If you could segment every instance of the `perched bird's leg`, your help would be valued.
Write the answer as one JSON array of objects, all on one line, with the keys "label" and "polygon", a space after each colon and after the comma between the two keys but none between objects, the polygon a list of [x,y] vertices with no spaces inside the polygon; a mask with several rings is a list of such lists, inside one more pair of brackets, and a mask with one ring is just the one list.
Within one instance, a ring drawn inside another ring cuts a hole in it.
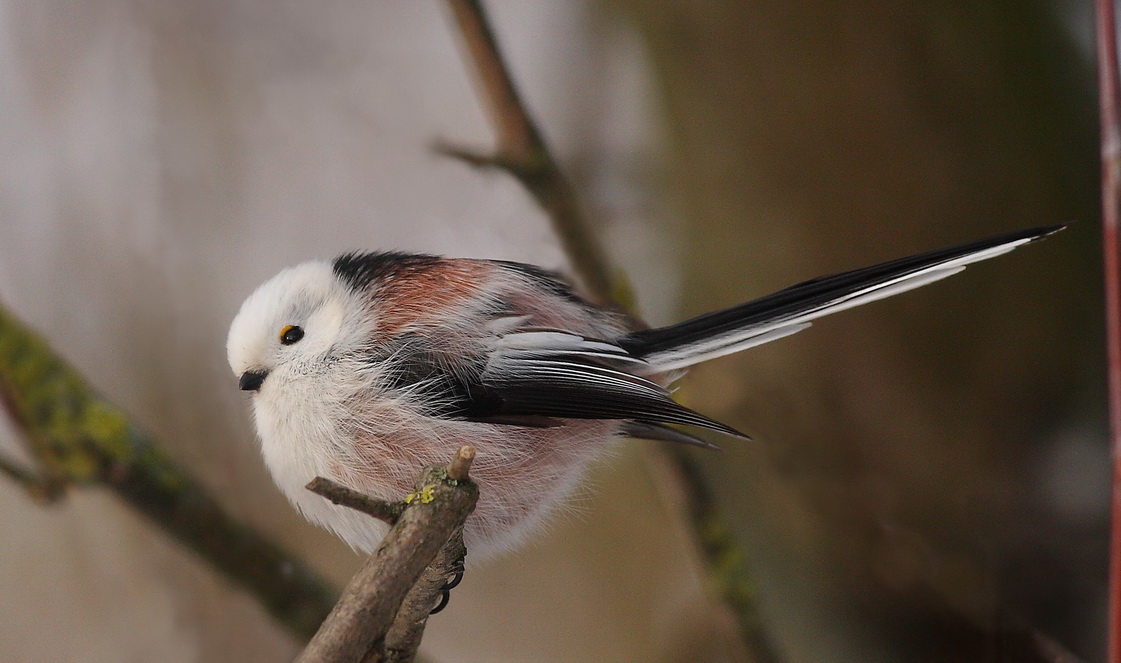
[{"label": "perched bird's leg", "polygon": [[452,578],[443,588],[446,591],[453,589],[461,582],[464,574],[464,570],[465,558],[462,558],[457,562],[455,572]]},{"label": "perched bird's leg", "polygon": [[447,605],[450,599],[450,591],[459,585],[463,578],[465,569],[466,547],[461,547],[462,554],[458,556],[456,560],[452,562],[449,568],[450,577],[440,589],[441,597],[439,602],[429,613],[430,617],[442,611]]},{"label": "perched bird's leg", "polygon": [[[478,489],[468,475],[475,448],[465,445],[448,466],[434,466],[425,470],[416,484],[416,493],[398,513],[396,503],[382,503],[378,500],[357,500],[364,511],[375,517],[395,521],[376,551],[350,581],[338,603],[298,659],[302,663],[323,663],[342,660],[374,660],[392,663],[414,660],[431,608],[457,563],[461,562],[465,554],[462,532],[464,523],[478,501]],[[317,481],[311,485],[317,494],[332,493],[345,499],[348,506],[352,496],[346,491],[330,491],[331,482]],[[378,505],[367,510],[370,503]]]}]

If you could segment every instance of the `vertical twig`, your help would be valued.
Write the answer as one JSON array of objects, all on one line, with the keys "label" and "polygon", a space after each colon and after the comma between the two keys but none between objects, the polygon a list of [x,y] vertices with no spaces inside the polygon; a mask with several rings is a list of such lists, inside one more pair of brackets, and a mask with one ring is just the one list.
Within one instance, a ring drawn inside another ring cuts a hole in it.
[{"label": "vertical twig", "polygon": [[478,0],[449,0],[449,4],[475,69],[479,84],[483,89],[482,100],[488,107],[497,136],[497,155],[517,164],[544,164],[551,161],[540,132],[526,110],[516,87],[498,49],[492,28],[487,20]]},{"label": "vertical twig", "polygon": [[684,511],[693,532],[701,557],[705,562],[710,592],[718,595],[736,621],[745,647],[750,653],[752,663],[772,663],[780,659],[768,635],[758,607],[755,581],[743,557],[743,552],[711,486],[705,481],[698,463],[689,450],[678,446],[666,448],[662,455],[668,463],[676,484],[683,487]]},{"label": "vertical twig", "polygon": [[518,179],[546,212],[576,272],[582,280],[587,295],[596,302],[606,304],[627,296],[624,285],[614,283],[607,258],[578,205],[573,191],[547,147],[541,134],[522,101],[499,51],[492,29],[478,0],[447,0],[474,68],[496,131],[497,144],[494,157],[480,156],[468,150],[447,145],[437,146],[440,151],[475,165],[502,168]]},{"label": "vertical twig", "polygon": [[1118,58],[1113,0],[1097,0],[1097,48],[1102,168],[1102,208],[1106,322],[1107,326],[1108,384],[1110,434],[1113,468],[1109,597],[1108,658],[1109,663],[1121,663],[1121,278],[1118,229],[1121,204],[1121,121],[1119,114]]},{"label": "vertical twig", "polygon": [[[517,178],[531,192],[548,215],[574,268],[594,301],[627,306],[632,298],[623,279],[611,280],[612,272],[589,224],[576,203],[576,195],[558,167],[523,104],[504,63],[493,33],[479,0],[447,0],[477,74],[484,103],[488,106],[497,134],[498,145],[494,156],[485,156],[456,146],[438,145],[439,150],[473,165],[502,168]],[[687,454],[673,450],[664,453],[676,479],[672,488],[685,496],[695,543],[706,563],[706,572],[720,599],[736,617],[744,643],[758,663],[768,663],[777,659],[760,622],[752,591],[746,558],[713,497],[714,493]]]}]

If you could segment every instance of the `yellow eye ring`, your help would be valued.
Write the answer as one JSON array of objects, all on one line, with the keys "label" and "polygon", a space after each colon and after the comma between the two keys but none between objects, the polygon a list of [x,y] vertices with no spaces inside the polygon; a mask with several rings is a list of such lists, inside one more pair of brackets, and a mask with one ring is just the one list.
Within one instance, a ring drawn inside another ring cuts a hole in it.
[{"label": "yellow eye ring", "polygon": [[286,345],[290,345],[295,343],[302,339],[304,335],[304,331],[300,327],[293,325],[286,325],[281,331],[279,336],[281,344]]}]

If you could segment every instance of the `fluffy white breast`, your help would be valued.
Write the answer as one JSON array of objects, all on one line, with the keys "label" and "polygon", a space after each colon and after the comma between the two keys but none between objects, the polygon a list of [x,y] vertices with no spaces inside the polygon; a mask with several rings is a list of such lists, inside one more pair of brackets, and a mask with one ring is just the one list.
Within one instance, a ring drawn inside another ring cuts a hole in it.
[{"label": "fluffy white breast", "polygon": [[[251,400],[264,461],[279,488],[307,518],[336,532],[355,547],[370,549],[382,533],[370,527],[369,518],[336,506],[305,489],[305,484],[317,475],[339,479],[339,465],[346,462],[346,448],[353,444],[348,431],[341,429],[357,394],[368,387],[369,376],[359,369],[354,355],[365,345],[373,320],[365,300],[338,280],[329,262],[312,261],[287,269],[260,286],[243,304],[231,326],[227,343],[228,360],[236,377],[247,371],[268,372]],[[282,331],[289,326],[299,326],[305,334],[297,343],[281,344]]]}]

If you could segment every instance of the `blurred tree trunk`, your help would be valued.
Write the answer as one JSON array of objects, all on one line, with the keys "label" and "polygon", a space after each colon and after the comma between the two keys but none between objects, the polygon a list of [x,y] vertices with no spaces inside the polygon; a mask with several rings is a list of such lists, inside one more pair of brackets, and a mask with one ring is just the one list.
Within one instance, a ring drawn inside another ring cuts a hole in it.
[{"label": "blurred tree trunk", "polygon": [[[664,96],[671,146],[668,185],[678,195],[686,219],[684,312],[690,315],[739,302],[804,279],[1019,228],[1073,220],[1086,221],[1054,238],[926,289],[821,322],[797,337],[697,368],[683,390],[692,406],[754,434],[757,443],[702,458],[712,479],[724,488],[762,587],[762,599],[777,641],[791,661],[1005,660],[997,627],[1006,616],[1025,619],[1084,655],[1096,654],[1105,569],[1104,513],[1088,522],[1065,520],[1042,498],[1037,482],[1063,423],[1074,419],[1078,396],[1101,402],[1096,207],[1097,153],[1090,76],[1056,18],[1033,2],[925,3],[851,2],[732,3],[707,0],[617,0],[610,4],[635,22],[650,48]],[[1092,429],[1101,422],[1098,405],[1087,415]]]}]

